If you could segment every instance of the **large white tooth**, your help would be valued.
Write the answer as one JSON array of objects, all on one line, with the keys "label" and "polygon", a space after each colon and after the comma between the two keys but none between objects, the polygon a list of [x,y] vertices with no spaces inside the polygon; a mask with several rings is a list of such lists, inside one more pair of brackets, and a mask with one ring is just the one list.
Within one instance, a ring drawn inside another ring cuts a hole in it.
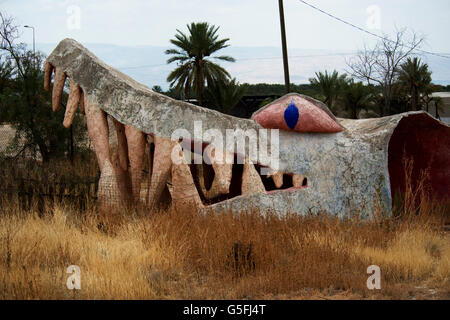
[{"label": "large white tooth", "polygon": [[125,132],[125,126],[114,118],[112,118],[116,130],[117,144],[118,157],[120,166],[124,172],[128,170],[129,163],[128,152],[128,146],[126,137]]},{"label": "large white tooth", "polygon": [[303,185],[304,177],[305,179],[304,175],[293,174],[292,177],[293,186],[296,188],[301,188]]},{"label": "large white tooth", "polygon": [[232,175],[232,163],[227,163],[227,158],[233,159],[233,155],[225,151],[215,149],[211,151],[211,159],[213,159],[212,165],[215,172],[215,177],[213,183],[213,187],[217,188],[217,192],[221,194],[226,194],[229,192],[229,188],[231,183]]},{"label": "large white tooth", "polygon": [[203,166],[199,166],[198,175],[200,187],[205,197],[209,199],[219,196],[219,195],[228,194],[232,176],[232,163],[227,163],[226,156],[234,156],[224,151],[220,151],[216,153],[216,149],[210,148],[209,147],[204,150],[211,161],[214,172],[214,179],[211,186],[209,190],[206,190],[205,183],[205,179],[203,170]]},{"label": "large white tooth", "polygon": [[110,161],[111,157],[108,138],[109,134],[109,130],[107,118],[107,114],[101,109],[96,105],[88,101],[87,96],[83,95],[86,115],[86,120],[88,131],[89,136],[93,144],[95,152],[97,156],[100,169],[102,172],[105,159]]},{"label": "large white tooth", "polygon": [[[200,197],[197,190],[189,167],[185,161],[180,161],[179,165],[175,163],[172,166],[171,176],[172,174],[172,203],[177,210],[187,210],[199,208],[203,207]],[[174,147],[178,149],[181,157],[183,153],[179,144]]]},{"label": "large white tooth", "polygon": [[257,171],[252,162],[250,164],[246,158],[244,165],[243,173],[242,178],[242,184],[241,191],[242,195],[250,195],[260,193],[264,193],[266,192],[265,188]]},{"label": "large white tooth", "polygon": [[116,176],[112,165],[109,159],[105,159],[101,173],[98,185],[98,191],[97,193],[98,201],[101,207],[108,206],[114,207],[115,206],[120,205],[120,197],[117,184]]},{"label": "large white tooth", "polygon": [[147,203],[151,208],[156,208],[159,204],[160,199],[164,191],[168,179],[171,171],[172,163],[172,150],[176,143],[170,139],[154,136],[154,142],[155,148],[154,153],[152,173],[149,190],[148,194]]},{"label": "large white tooth", "polygon": [[142,176],[142,170],[144,161],[144,157],[146,144],[146,138],[144,133],[129,125],[125,125],[125,133],[127,141],[128,155],[130,167],[131,180],[132,184],[133,198],[135,202],[139,200],[140,191]]},{"label": "large white tooth", "polygon": [[81,91],[80,87],[71,79],[70,78],[70,82],[69,97],[67,103],[66,108],[63,125],[65,126],[63,127],[69,128],[71,125],[75,116],[75,113],[78,107],[80,101]]},{"label": "large white tooth", "polygon": [[283,183],[283,173],[278,171],[271,175],[275,185],[278,189],[282,187]]},{"label": "large white tooth", "polygon": [[65,72],[60,68],[56,68],[55,71],[55,77],[53,86],[52,97],[52,109],[53,111],[57,111],[59,109],[60,105],[61,97],[63,92],[65,81],[67,76]]}]

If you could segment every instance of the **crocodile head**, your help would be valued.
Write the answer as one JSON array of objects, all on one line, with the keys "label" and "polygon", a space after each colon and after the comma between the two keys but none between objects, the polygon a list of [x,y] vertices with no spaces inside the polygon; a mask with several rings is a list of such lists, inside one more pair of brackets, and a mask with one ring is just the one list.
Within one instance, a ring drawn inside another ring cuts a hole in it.
[{"label": "crocodile head", "polygon": [[[159,94],[106,64],[75,40],[65,39],[58,44],[45,63],[45,88],[50,91],[53,72],[52,107],[58,109],[66,78],[70,78],[70,91],[63,125],[69,128],[78,107],[85,114],[89,136],[93,143],[101,172],[98,195],[101,205],[134,205],[141,201],[150,207],[172,204],[177,207],[193,206],[199,208],[242,210],[251,206],[282,213],[291,212],[300,213],[326,211],[332,214],[343,215],[354,210],[368,215],[380,203],[389,211],[392,201],[393,189],[401,189],[404,183],[396,170],[402,170],[399,149],[404,148],[408,155],[416,159],[420,170],[439,162],[441,174],[433,171],[434,181],[440,182],[431,184],[439,196],[449,198],[450,128],[422,112],[407,113],[378,119],[352,120],[337,119],[323,103],[301,94],[289,94],[261,109],[249,119],[237,118]],[[116,136],[117,152],[112,152],[109,136],[113,130]],[[409,146],[415,142],[427,153],[419,153]],[[441,149],[431,149],[436,137],[440,139]],[[417,141],[406,137],[409,131],[419,137]],[[141,171],[147,161],[149,171],[144,176]],[[419,123],[425,130],[418,131]]]}]

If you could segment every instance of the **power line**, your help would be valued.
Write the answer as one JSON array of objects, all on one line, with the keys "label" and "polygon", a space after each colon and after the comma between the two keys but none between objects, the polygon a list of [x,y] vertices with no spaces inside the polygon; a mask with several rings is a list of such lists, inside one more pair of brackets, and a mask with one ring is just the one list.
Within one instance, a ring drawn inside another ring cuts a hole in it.
[{"label": "power line", "polygon": [[[355,52],[353,53],[340,53],[320,54],[301,55],[289,56],[288,55],[289,59],[294,58],[304,58],[317,57],[336,56],[345,56],[354,55],[357,53]],[[237,62],[241,61],[254,60],[269,60],[282,59],[282,57],[280,56],[277,56],[273,57],[265,57],[249,58],[245,58],[239,59],[241,58],[236,58]]]},{"label": "power line", "polygon": [[[357,53],[355,52],[351,53],[337,53],[323,54],[319,54],[299,55],[289,56],[289,59],[302,58],[328,57],[329,56],[347,56],[354,55]],[[244,61],[259,60],[276,60],[284,58],[281,56],[274,56],[272,57],[267,57],[245,58],[236,58],[236,62]],[[137,66],[119,67],[117,68],[122,70],[129,69],[149,68],[153,68],[162,66],[166,66],[169,64],[160,64],[156,65],[145,65]]]},{"label": "power line", "polygon": [[[317,7],[303,0],[298,0],[302,3],[334,19],[347,25],[360,31],[383,40],[391,42],[395,41],[377,34],[367,30],[354,24],[344,20]],[[345,56],[354,55],[357,53],[336,53],[334,54],[327,54],[305,55],[289,56],[289,58],[305,58],[314,57],[337,56]],[[430,55],[432,55],[444,58],[450,59],[450,53],[438,53],[427,51],[420,49],[416,49],[408,46],[402,45],[404,47]],[[131,66],[127,67],[119,67],[119,69],[123,70],[130,69],[153,68],[164,66],[168,64],[158,64],[154,65]],[[262,60],[267,60],[282,59],[282,57],[257,57],[255,58],[237,58],[236,60],[237,62],[241,61]]]},{"label": "power line", "polygon": [[[383,40],[391,42],[395,42],[395,41],[372,32],[365,29],[354,24],[344,20],[325,11],[303,0],[298,0],[302,3],[334,19],[358,30],[365,33]],[[444,58],[450,59],[450,56],[446,56],[438,53],[432,52],[427,51],[403,45],[401,46],[430,55],[432,55]]]}]

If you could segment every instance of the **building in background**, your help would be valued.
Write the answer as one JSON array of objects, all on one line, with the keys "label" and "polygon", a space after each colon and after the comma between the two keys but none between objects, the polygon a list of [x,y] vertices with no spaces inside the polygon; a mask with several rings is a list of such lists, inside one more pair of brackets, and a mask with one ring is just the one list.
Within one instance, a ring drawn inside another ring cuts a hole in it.
[{"label": "building in background", "polygon": [[438,118],[445,123],[450,125],[450,92],[435,92],[431,94],[431,98],[437,99],[435,98],[440,98],[440,103],[438,103],[438,108],[436,111],[436,103],[435,101],[431,103],[430,103],[428,112],[435,117]]}]

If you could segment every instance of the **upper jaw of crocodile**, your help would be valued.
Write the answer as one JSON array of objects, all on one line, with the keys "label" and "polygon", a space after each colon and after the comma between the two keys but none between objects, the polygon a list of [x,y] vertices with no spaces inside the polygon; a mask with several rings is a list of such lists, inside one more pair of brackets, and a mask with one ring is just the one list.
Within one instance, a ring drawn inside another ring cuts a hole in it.
[{"label": "upper jaw of crocodile", "polygon": [[142,132],[166,138],[170,138],[173,132],[179,128],[183,128],[192,133],[194,129],[194,121],[202,121],[203,130],[214,129],[220,130],[225,137],[225,129],[234,129],[239,128],[243,130],[251,129],[256,130],[262,128],[255,121],[226,115],[214,110],[204,108],[182,101],[176,100],[153,91],[126,75],[104,63],[91,52],[73,39],[63,39],[47,58],[47,63],[53,67],[60,69],[79,86],[89,101],[97,106],[121,123],[132,126]]},{"label": "upper jaw of crocodile", "polygon": [[[204,207],[228,200],[255,194],[297,190],[307,187],[307,178],[298,174],[277,172],[273,169],[269,176],[260,175],[260,169],[270,166],[270,156],[256,159],[247,156],[240,164],[235,153],[231,164],[197,164],[168,165],[169,149],[180,145],[169,138],[175,130],[181,128],[195,135],[195,121],[201,121],[204,131],[211,129],[218,130],[224,137],[227,129],[252,130],[263,129],[255,121],[228,116],[215,111],[172,99],[157,93],[107,65],[79,43],[71,39],[62,40],[46,60],[44,89],[50,90],[52,75],[55,74],[52,92],[52,107],[55,111],[59,106],[66,78],[70,78],[70,91],[63,125],[67,127],[71,126],[78,105],[86,116],[88,131],[98,158],[101,175],[99,186],[99,197],[103,202],[111,201],[111,187],[121,195],[121,202],[133,203],[139,198],[142,179],[140,175],[143,166],[145,150],[151,139],[155,152],[150,155],[152,166],[152,174],[149,178],[147,194],[145,198],[146,203],[152,205],[159,201],[166,187],[166,180],[172,183],[170,190],[173,202],[184,203],[187,197],[191,203]],[[108,140],[110,129],[107,118],[112,118],[116,131],[118,143],[118,159],[114,159]],[[272,135],[267,135],[265,140],[258,139],[258,144],[270,144]],[[204,140],[204,147],[211,142]],[[225,153],[234,152],[224,148]]]}]

